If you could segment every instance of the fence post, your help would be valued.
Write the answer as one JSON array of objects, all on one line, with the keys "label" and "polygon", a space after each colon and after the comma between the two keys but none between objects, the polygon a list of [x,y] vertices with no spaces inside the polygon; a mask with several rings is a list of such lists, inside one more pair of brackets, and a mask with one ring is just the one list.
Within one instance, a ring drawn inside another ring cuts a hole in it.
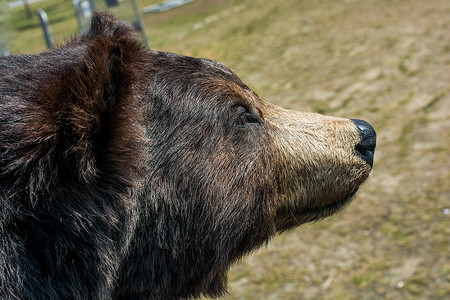
[{"label": "fence post", "polygon": [[138,28],[135,29],[138,29],[141,33],[142,39],[145,46],[149,49],[149,44],[148,39],[146,35],[145,29],[143,24],[142,17],[137,4],[136,1],[137,0],[131,0],[131,1],[136,18],[136,24]]},{"label": "fence post", "polygon": [[48,49],[53,47],[53,41],[50,29],[47,15],[45,11],[41,9],[38,9],[37,11],[43,31],[46,44],[46,45]]}]

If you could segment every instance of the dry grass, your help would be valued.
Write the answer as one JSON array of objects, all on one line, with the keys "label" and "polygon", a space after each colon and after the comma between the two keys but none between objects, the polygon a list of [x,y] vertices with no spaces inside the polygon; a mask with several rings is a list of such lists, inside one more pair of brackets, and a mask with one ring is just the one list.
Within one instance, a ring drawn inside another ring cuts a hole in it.
[{"label": "dry grass", "polygon": [[[341,214],[316,224],[307,225],[277,237],[265,248],[251,255],[233,268],[230,274],[230,292],[226,299],[442,299],[450,296],[450,216],[443,213],[450,203],[450,2],[439,0],[358,0],[336,1],[330,0],[238,1],[199,0],[173,11],[157,15],[146,15],[144,19],[152,48],[220,60],[231,66],[252,88],[269,101],[288,108],[369,120],[379,135],[373,176],[363,187],[353,203]],[[141,0],[141,6],[156,2]],[[30,30],[19,30],[22,35]],[[16,47],[23,52],[27,49]]]}]

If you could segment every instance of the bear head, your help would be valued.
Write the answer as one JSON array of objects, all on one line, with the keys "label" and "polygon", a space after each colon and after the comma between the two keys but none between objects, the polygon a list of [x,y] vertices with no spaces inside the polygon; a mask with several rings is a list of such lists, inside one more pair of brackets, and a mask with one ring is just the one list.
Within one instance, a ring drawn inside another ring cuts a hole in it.
[{"label": "bear head", "polygon": [[143,49],[130,27],[106,13],[96,13],[89,32],[63,46],[38,55],[8,56],[0,59],[0,142],[2,229],[1,273],[3,294],[23,298],[64,298],[169,299],[221,295],[225,290],[227,272],[231,263],[266,242],[277,233],[331,215],[346,205],[371,172],[375,145],[375,131],[367,122],[286,110],[266,102],[245,85],[231,69],[218,62]]}]

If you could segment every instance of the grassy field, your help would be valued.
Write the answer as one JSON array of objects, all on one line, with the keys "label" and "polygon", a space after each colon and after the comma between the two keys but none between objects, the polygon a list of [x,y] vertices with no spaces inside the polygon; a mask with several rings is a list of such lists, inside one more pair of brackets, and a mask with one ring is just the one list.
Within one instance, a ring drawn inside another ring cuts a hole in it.
[{"label": "grassy field", "polygon": [[[274,1],[252,0],[197,0],[189,5],[158,15],[144,15],[144,21],[152,48],[167,51],[219,60],[231,66],[251,88],[267,100],[287,108],[368,120],[377,129],[378,141],[373,175],[347,209],[336,216],[315,224],[306,225],[277,237],[267,246],[246,258],[231,269],[229,294],[224,299],[442,299],[450,297],[450,215],[444,210],[450,207],[450,2],[441,0],[319,0],[294,0]],[[37,19],[27,20],[23,10],[15,9],[14,22],[17,32],[13,52],[35,52],[45,49]],[[69,0],[49,0],[31,6],[46,8],[56,40],[61,41],[77,29]],[[157,1],[140,0],[140,8]]]}]

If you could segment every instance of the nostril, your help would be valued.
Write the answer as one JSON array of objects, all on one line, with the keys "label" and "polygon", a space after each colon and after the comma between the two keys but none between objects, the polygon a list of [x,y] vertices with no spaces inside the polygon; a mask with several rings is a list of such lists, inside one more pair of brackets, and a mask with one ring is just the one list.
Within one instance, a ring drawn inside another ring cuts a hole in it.
[{"label": "nostril", "polygon": [[359,130],[360,134],[360,142],[356,145],[355,149],[357,154],[358,155],[371,166],[373,166],[374,152],[376,145],[376,133],[372,126],[367,122],[363,120],[356,119],[352,119],[352,122],[356,125]]},{"label": "nostril", "polygon": [[374,154],[374,150],[366,149],[368,148],[361,147],[361,145],[357,145],[355,148],[356,152],[356,154],[360,157],[372,167],[373,166]]}]

